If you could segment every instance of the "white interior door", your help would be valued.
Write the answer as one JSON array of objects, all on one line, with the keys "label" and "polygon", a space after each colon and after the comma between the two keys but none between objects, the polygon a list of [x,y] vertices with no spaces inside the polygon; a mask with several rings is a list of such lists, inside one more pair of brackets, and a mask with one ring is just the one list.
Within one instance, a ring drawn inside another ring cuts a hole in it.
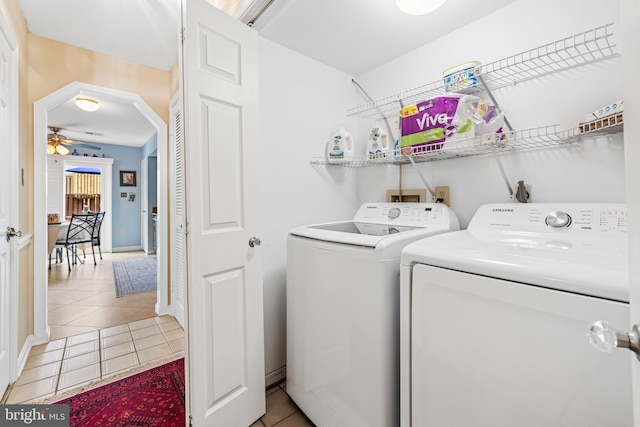
[{"label": "white interior door", "polygon": [[184,104],[186,208],[188,226],[187,241],[188,266],[187,299],[187,363],[190,381],[188,389],[191,415],[196,426],[249,426],[263,414],[265,410],[263,316],[262,283],[259,244],[251,237],[257,237],[259,220],[258,71],[258,37],[255,31],[223,13],[204,0],[183,0],[183,20],[182,83]]},{"label": "white interior door", "polygon": [[[638,188],[640,181],[640,122],[640,82],[637,78],[637,73],[640,68],[640,46],[637,42],[640,38],[640,3],[636,0],[624,0],[622,4],[623,39],[624,43],[623,47],[624,87],[624,114],[625,126],[624,130],[625,152],[626,196],[628,208],[629,230],[629,263],[631,315],[630,324],[640,324],[640,265],[638,261],[640,257],[640,192]],[[632,367],[634,401],[634,427],[640,427],[640,363],[630,352],[629,359]]]},{"label": "white interior door", "polygon": [[18,154],[17,133],[17,62],[15,54],[15,43],[4,18],[0,12],[0,150],[3,154],[0,158],[0,395],[2,395],[11,381],[15,379],[17,354],[17,323],[13,320],[16,316],[15,308],[17,304],[17,242],[15,237],[9,241],[7,237],[8,227],[17,227],[17,199],[19,185],[18,178]]},{"label": "white interior door", "polygon": [[171,156],[171,191],[172,203],[170,203],[171,213],[170,223],[172,224],[171,237],[172,244],[170,245],[172,265],[171,272],[171,307],[173,316],[185,328],[185,303],[186,261],[186,243],[185,202],[184,197],[185,193],[184,144],[182,125],[182,97],[178,95],[172,101],[170,105],[171,128],[170,139],[172,149]]},{"label": "white interior door", "polygon": [[149,245],[149,223],[150,219],[148,197],[148,158],[144,157],[141,162],[140,183],[141,211],[141,241],[142,247],[145,253],[149,253],[150,250]]}]

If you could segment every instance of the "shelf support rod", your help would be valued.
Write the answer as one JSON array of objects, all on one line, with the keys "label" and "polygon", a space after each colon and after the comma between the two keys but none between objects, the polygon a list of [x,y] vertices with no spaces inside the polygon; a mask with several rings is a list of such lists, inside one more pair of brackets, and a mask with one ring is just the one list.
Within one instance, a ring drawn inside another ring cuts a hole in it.
[{"label": "shelf support rod", "polygon": [[[502,177],[506,185],[511,199],[515,198],[514,197],[514,193],[509,179],[507,175],[502,162],[499,156],[496,152],[493,152],[493,156],[497,164]],[[492,93],[491,89],[487,86],[481,74],[479,74],[478,78],[484,90],[487,94],[489,98],[493,105],[498,106],[498,104],[495,98]],[[513,128],[507,118],[505,113],[503,119],[506,127],[509,131],[513,131]]]},{"label": "shelf support rod", "polygon": [[418,167],[413,158],[413,155],[409,155],[405,157],[407,157],[415,170],[418,174],[423,183],[427,190],[430,194],[432,202],[433,201],[435,201],[435,193],[434,191],[429,184],[422,172]]},{"label": "shelf support rod", "polygon": [[510,197],[513,198],[514,196],[513,190],[510,184],[510,182],[507,175],[502,162],[498,154],[494,152],[493,155],[494,159],[495,159],[503,179],[507,187]]},{"label": "shelf support rod", "polygon": [[[389,124],[388,118],[387,118],[376,104],[375,102],[355,79],[352,79],[352,82],[364,95],[374,106],[382,118],[385,122],[387,129],[387,133],[393,137],[393,133]],[[409,155],[408,158],[414,168],[418,174],[428,192],[429,192],[432,200],[436,199],[435,198],[435,193],[422,173],[415,162],[412,155]],[[400,197],[402,197],[402,190],[400,187]],[[402,102],[400,99],[400,104],[402,108]],[[402,174],[402,169],[400,169],[400,174]]]},{"label": "shelf support rod", "polygon": [[387,132],[393,139],[393,133],[390,126],[388,119],[383,113],[376,103],[375,102],[368,94],[360,84],[354,79],[352,79],[352,83],[356,86],[375,108],[378,112],[380,116],[385,122]]}]

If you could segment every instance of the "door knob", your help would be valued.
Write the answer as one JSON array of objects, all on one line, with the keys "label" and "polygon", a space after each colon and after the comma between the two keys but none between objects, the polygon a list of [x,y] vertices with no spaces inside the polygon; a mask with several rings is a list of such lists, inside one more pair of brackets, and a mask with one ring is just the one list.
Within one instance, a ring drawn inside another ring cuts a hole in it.
[{"label": "door knob", "polygon": [[8,243],[10,241],[12,237],[20,237],[22,236],[22,232],[21,231],[17,231],[12,227],[8,226],[6,230],[6,239]]},{"label": "door knob", "polygon": [[640,325],[634,325],[629,333],[621,332],[611,328],[607,321],[598,320],[589,324],[587,336],[591,345],[600,351],[610,354],[615,347],[626,348],[634,352],[640,361]]},{"label": "door knob", "polygon": [[250,247],[256,247],[261,245],[261,241],[259,238],[255,237],[251,237],[248,243]]}]

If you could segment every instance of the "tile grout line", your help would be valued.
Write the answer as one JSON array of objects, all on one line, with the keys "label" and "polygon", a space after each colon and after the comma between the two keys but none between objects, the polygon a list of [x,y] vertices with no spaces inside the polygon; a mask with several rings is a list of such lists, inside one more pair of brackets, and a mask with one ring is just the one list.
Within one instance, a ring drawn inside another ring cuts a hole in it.
[{"label": "tile grout line", "polygon": [[68,337],[64,337],[64,345],[62,351],[62,356],[60,360],[60,366],[58,370],[58,372],[56,376],[56,383],[54,389],[54,396],[57,395],[59,387],[60,378],[61,376],[64,363],[64,360],[67,347]]},{"label": "tile grout line", "polygon": [[101,333],[102,329],[98,329],[98,358],[99,372],[99,376],[100,380],[105,379],[103,378],[102,349],[102,342]]}]

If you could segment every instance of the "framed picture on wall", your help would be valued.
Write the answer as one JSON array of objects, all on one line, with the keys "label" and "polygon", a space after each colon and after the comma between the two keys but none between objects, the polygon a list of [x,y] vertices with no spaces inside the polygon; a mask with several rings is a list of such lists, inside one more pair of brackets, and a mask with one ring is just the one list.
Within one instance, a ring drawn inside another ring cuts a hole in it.
[{"label": "framed picture on wall", "polygon": [[120,171],[120,186],[136,186],[136,171]]}]

